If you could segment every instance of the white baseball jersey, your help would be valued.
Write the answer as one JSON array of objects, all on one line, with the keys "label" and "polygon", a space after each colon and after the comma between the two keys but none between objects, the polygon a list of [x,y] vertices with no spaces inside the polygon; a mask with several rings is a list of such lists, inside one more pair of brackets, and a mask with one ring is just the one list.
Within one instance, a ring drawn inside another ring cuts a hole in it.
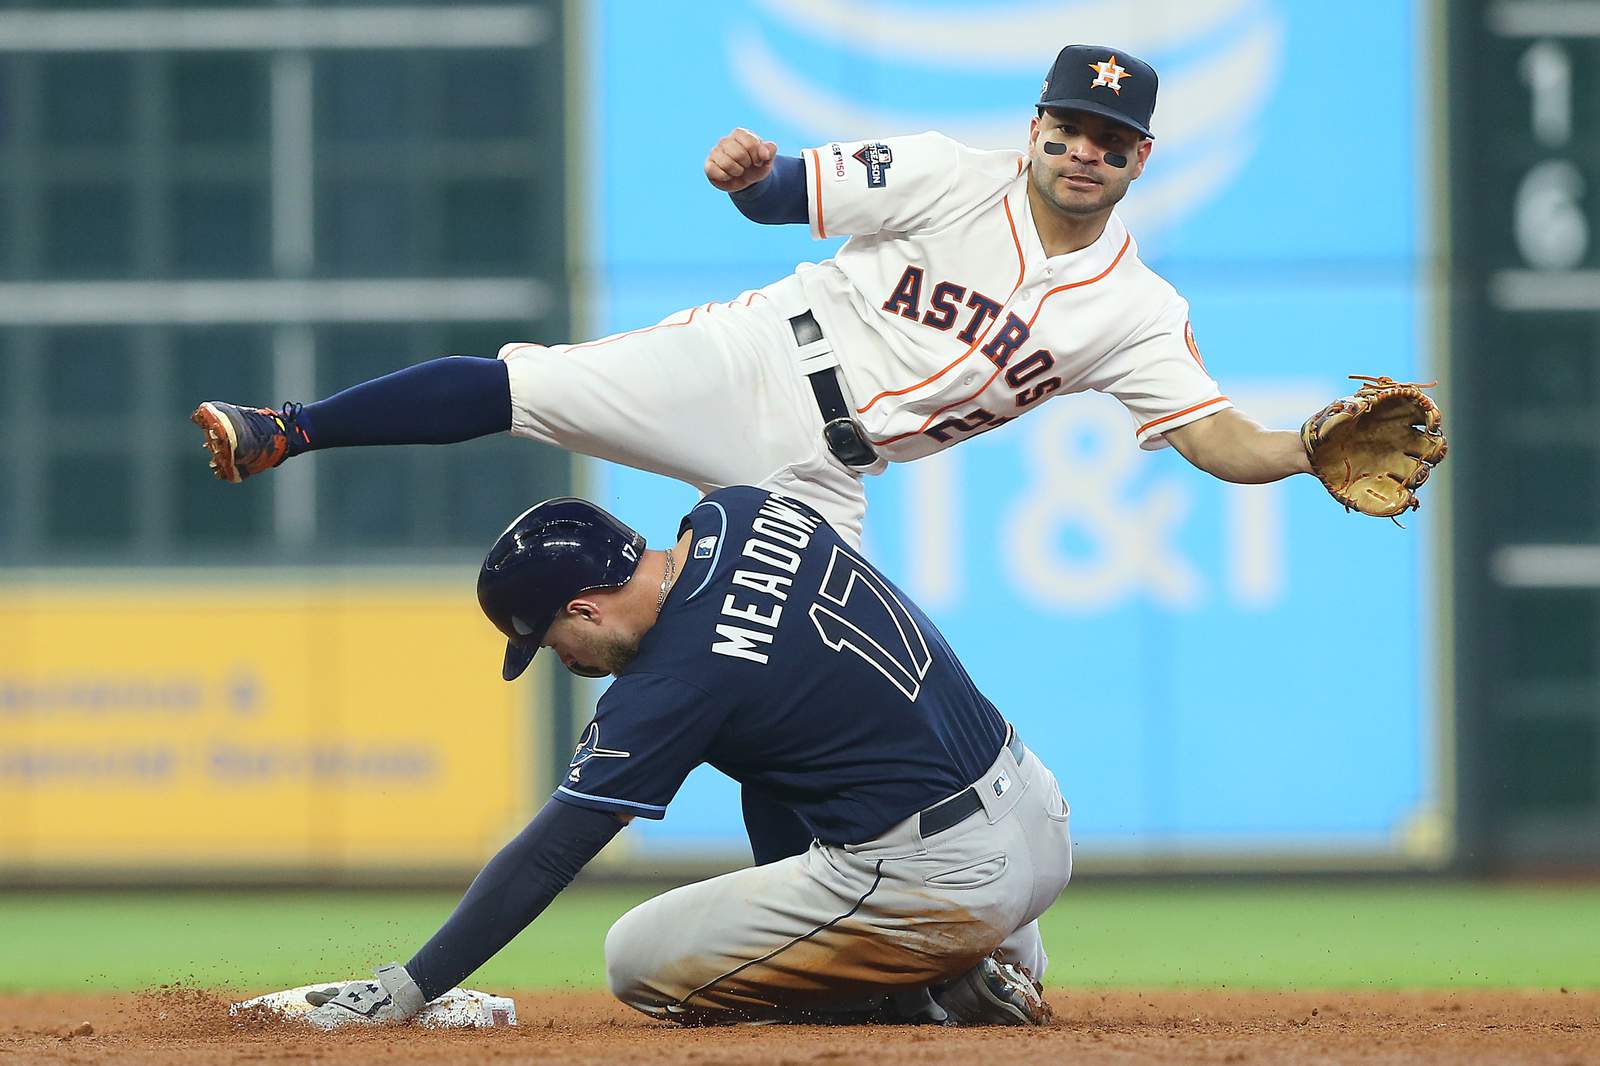
[{"label": "white baseball jersey", "polygon": [[1135,242],[1114,211],[1098,241],[1076,252],[1047,258],[1031,217],[1024,155],[1016,151],[977,151],[933,132],[876,141],[837,142],[803,151],[812,236],[851,235],[834,259],[798,269],[808,301],[836,353],[861,426],[887,460],[913,460],[1005,423],[1051,396],[1093,389],[1112,394],[1129,410],[1142,448],[1165,447],[1163,433],[1231,406],[1203,365],[1188,319],[1188,302],[1139,260]]},{"label": "white baseball jersey", "polygon": [[1129,409],[1141,445],[1161,448],[1164,432],[1229,405],[1203,366],[1187,326],[1187,303],[1139,261],[1132,239],[1114,213],[1099,241],[1077,252],[1048,259],[1032,223],[1020,152],[977,152],[932,133],[877,142],[830,145],[804,153],[813,234],[853,234],[835,258],[728,301],[685,309],[658,324],[578,344],[509,343],[502,348],[512,394],[512,429],[517,435],[683,480],[704,492],[742,483],[772,489],[815,506],[850,543],[858,543],[866,509],[861,477],[883,468],[848,469],[825,448],[821,413],[805,380],[789,317],[808,306],[823,328],[861,423],[885,460],[914,460],[1004,423],[1054,395],[1093,389],[1113,394]]}]

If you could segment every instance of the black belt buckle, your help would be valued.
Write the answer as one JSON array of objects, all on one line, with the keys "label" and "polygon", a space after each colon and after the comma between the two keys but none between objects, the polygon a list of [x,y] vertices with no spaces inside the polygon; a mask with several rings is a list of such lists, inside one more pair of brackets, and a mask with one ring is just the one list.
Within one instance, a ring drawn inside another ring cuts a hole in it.
[{"label": "black belt buckle", "polygon": [[[806,374],[823,420],[823,436],[829,451],[844,464],[853,468],[870,467],[879,461],[874,447],[853,418],[846,402],[834,366]],[[802,349],[825,338],[813,314],[806,310],[788,320],[796,343]]]},{"label": "black belt buckle", "polygon": [[825,423],[823,427],[824,440],[831,453],[849,467],[866,467],[878,462],[878,457],[874,448],[854,421],[848,418],[836,418]]}]

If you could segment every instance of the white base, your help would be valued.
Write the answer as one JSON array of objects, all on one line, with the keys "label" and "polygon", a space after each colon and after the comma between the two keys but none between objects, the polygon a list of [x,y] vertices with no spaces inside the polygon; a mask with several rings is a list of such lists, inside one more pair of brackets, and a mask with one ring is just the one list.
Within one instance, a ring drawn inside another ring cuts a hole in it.
[{"label": "white base", "polygon": [[[513,999],[472,990],[454,988],[424,1006],[411,1022],[433,1028],[485,1028],[517,1025],[516,1010]],[[306,999],[306,993],[342,986],[346,981],[332,981],[289,989],[264,995],[231,1005],[230,1016],[242,1010],[264,1007],[289,1019],[304,1019],[310,1024],[317,1024],[308,1017],[315,1008]]]}]

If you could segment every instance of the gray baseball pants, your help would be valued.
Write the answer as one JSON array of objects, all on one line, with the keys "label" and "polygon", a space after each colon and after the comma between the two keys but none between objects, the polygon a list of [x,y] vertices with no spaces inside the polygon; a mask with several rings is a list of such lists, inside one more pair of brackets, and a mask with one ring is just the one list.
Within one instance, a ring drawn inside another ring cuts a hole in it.
[{"label": "gray baseball pants", "polygon": [[1047,961],[1036,920],[1066,886],[1072,873],[1069,810],[1054,776],[1029,750],[1018,760],[1007,747],[974,785],[983,808],[951,828],[924,838],[914,815],[870,842],[844,846],[815,843],[802,855],[680,887],[633,908],[611,927],[604,946],[609,987],[620,1000],[646,1013],[688,1021],[786,1020],[870,1009],[887,995],[953,980],[995,951],[1041,977]]}]

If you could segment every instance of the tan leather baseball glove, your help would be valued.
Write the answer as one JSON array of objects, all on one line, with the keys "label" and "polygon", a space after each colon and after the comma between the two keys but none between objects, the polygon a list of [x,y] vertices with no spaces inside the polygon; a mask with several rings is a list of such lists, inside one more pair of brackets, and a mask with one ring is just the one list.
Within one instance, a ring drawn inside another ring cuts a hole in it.
[{"label": "tan leather baseball glove", "polygon": [[1442,431],[1442,415],[1436,403],[1423,391],[1433,385],[1397,382],[1385,376],[1350,375],[1363,383],[1354,395],[1334,401],[1309,418],[1301,428],[1301,438],[1314,473],[1340,505],[1368,515],[1393,518],[1420,505],[1415,492],[1447,453],[1447,442]]}]

